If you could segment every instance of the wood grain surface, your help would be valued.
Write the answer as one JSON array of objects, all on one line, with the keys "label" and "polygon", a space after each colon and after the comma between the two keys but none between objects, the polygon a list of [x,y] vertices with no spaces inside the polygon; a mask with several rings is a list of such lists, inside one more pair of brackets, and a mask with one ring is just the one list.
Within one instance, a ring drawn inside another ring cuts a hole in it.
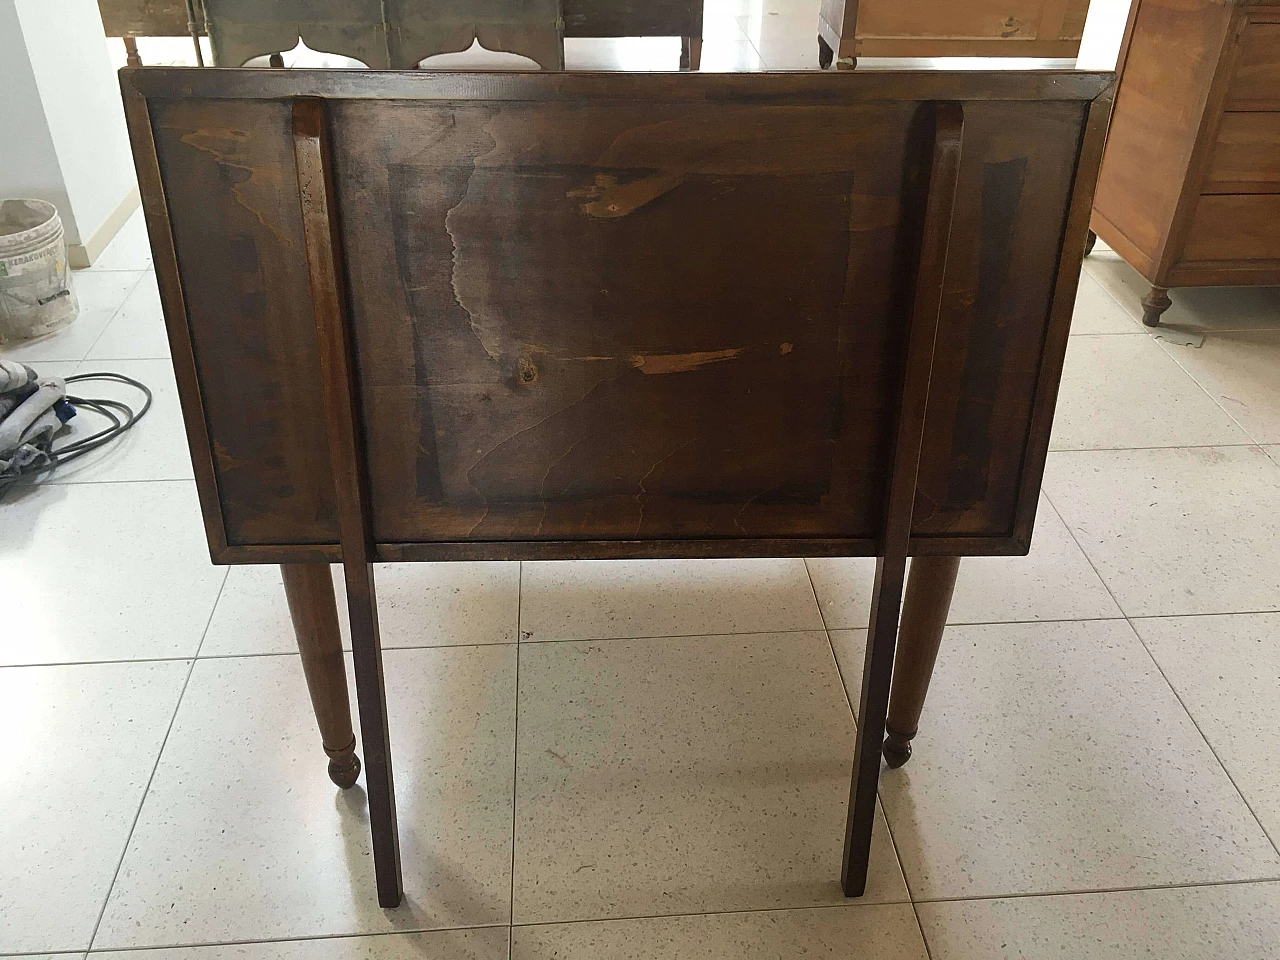
[{"label": "wood grain surface", "polygon": [[256,561],[328,558],[339,537],[289,122],[292,94],[310,82],[355,92],[326,103],[334,161],[334,192],[367,453],[375,558],[418,556],[446,543],[477,556],[502,553],[504,544],[547,544],[541,555],[722,555],[778,541],[789,554],[811,541],[819,552],[874,553],[882,536],[889,453],[919,249],[918,219],[928,158],[921,117],[940,88],[964,103],[965,143],[915,502],[912,553],[946,542],[969,554],[1022,552],[1036,502],[1021,481],[1042,469],[1048,431],[1031,429],[1044,384],[1057,381],[1061,362],[1042,363],[1054,300],[1075,293],[1064,244],[1072,192],[1092,185],[1092,171],[1076,177],[1086,111],[1107,78],[1076,74],[1065,88],[1032,74],[773,75],[748,78],[614,75],[448,75],[406,85],[398,75],[149,70],[126,71],[126,83],[147,91],[187,314],[168,321],[193,344],[228,548]]}]

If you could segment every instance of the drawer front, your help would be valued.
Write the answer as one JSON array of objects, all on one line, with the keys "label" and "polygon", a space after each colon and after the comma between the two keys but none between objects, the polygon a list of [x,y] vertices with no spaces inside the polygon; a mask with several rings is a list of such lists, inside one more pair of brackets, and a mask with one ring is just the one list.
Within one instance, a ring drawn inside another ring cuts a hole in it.
[{"label": "drawer front", "polygon": [[1213,150],[1203,192],[1208,193],[1268,193],[1280,191],[1280,112],[1233,112],[1223,116],[1217,140]]},{"label": "drawer front", "polygon": [[1227,109],[1280,109],[1280,23],[1252,22],[1246,28],[1235,71],[1229,87]]},{"label": "drawer front", "polygon": [[1280,194],[1266,195],[1208,195],[1200,197],[1188,233],[1181,261],[1266,260],[1280,260]]}]

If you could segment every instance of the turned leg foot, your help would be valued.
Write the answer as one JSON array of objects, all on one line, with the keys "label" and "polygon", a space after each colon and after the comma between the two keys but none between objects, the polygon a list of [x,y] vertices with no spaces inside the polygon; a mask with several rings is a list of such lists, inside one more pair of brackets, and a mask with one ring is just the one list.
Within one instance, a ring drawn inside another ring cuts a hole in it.
[{"label": "turned leg foot", "polygon": [[886,728],[886,737],[882,750],[884,758],[888,766],[892,769],[901,768],[912,756],[911,737],[907,737],[897,733],[890,729]]},{"label": "turned leg foot", "polygon": [[272,68],[283,68],[284,64],[282,56],[280,53],[274,53],[269,56],[269,66]]},{"label": "turned leg foot", "polygon": [[828,69],[831,65],[834,59],[834,51],[822,35],[818,35],[818,40],[819,54],[818,61],[821,69]]},{"label": "turned leg foot", "polygon": [[355,746],[354,741],[348,749],[341,751],[336,755],[331,754],[328,765],[328,774],[332,782],[343,789],[349,788],[355,784],[361,771],[361,763],[355,752]]},{"label": "turned leg foot", "polygon": [[1153,286],[1147,296],[1142,299],[1143,313],[1142,323],[1147,326],[1158,326],[1163,313],[1172,306],[1172,302],[1168,296],[1167,288]]},{"label": "turned leg foot", "polygon": [[898,641],[898,649],[886,724],[886,736],[882,750],[886,762],[892,768],[902,767],[912,756],[911,740],[915,737],[945,627],[960,563],[959,557],[918,557],[913,560],[906,589]]},{"label": "turned leg foot", "polygon": [[333,584],[328,564],[282,564],[281,568],[289,609],[297,640],[303,668],[325,752],[329,758],[328,773],[333,783],[345,789],[354,785],[362,767],[355,751],[356,741],[353,729]]}]

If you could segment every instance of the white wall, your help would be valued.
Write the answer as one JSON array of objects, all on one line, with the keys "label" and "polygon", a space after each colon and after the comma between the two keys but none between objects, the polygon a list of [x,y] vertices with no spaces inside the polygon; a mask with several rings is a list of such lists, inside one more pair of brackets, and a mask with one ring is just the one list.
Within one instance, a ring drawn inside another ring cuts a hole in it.
[{"label": "white wall", "polygon": [[1092,0],[1089,10],[1077,64],[1078,69],[1110,71],[1115,69],[1120,47],[1132,0]]},{"label": "white wall", "polygon": [[57,205],[71,244],[85,245],[115,218],[134,194],[136,184],[119,91],[95,0],[0,0],[0,125],[0,196],[36,196]]},{"label": "white wall", "polygon": [[5,93],[0,100],[0,198],[33,197],[49,201],[61,210],[70,206],[60,166],[44,113],[34,73],[28,55],[13,0],[0,0],[0,87]]}]

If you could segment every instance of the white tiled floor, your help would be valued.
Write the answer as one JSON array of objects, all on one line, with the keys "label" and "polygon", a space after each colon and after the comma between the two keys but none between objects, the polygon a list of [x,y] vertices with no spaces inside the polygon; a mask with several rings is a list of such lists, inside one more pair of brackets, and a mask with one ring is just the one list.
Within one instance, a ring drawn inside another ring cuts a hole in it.
[{"label": "white tiled floor", "polygon": [[[0,503],[0,707],[9,764],[0,797],[0,953],[175,960],[392,960],[833,958],[1272,960],[1280,950],[1280,416],[1280,301],[1272,290],[1175,290],[1169,323],[1207,335],[1200,349],[1154,340],[1138,322],[1141,279],[1101,245],[1085,266],[1063,394],[1031,556],[966,561],[913,761],[883,776],[870,896],[845,903],[835,886],[854,722],[844,687],[857,688],[872,566],[862,560],[387,565],[378,569],[408,897],[395,913],[375,907],[363,793],[330,786],[274,569],[210,566],[173,389],[144,229],[136,216],[94,268],[75,275],[84,315],[59,335],[9,352],[54,375],[105,369],[133,374],[156,389],[156,409],[124,444]],[[796,66],[815,51],[812,8],[784,0],[712,0],[704,65]],[[661,42],[581,47],[583,62],[674,57]]]}]

